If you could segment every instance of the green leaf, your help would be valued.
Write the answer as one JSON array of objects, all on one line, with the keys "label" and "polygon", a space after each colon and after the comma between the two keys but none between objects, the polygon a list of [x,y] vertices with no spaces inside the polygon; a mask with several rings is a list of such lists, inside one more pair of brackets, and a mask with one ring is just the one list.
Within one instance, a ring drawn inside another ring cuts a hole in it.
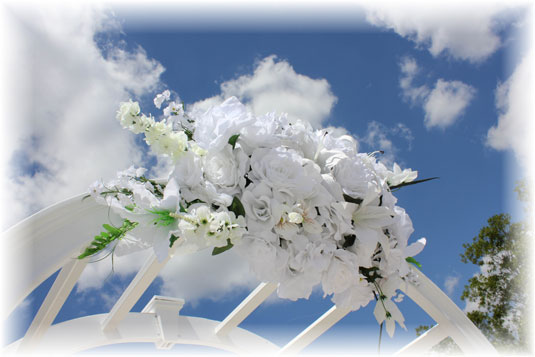
[{"label": "green leaf", "polygon": [[120,234],[120,230],[108,224],[103,224],[103,227],[112,234]]},{"label": "green leaf", "polygon": [[234,149],[238,138],[240,135],[241,134],[236,134],[232,136],[231,136],[228,141],[228,142],[232,147]]},{"label": "green leaf", "polygon": [[245,217],[245,210],[241,202],[237,196],[234,196],[232,203],[228,208],[231,211],[235,213],[236,217],[241,216]]},{"label": "green leaf", "polygon": [[187,210],[183,207],[181,203],[179,203],[179,211],[183,213],[187,213]]},{"label": "green leaf", "polygon": [[233,246],[233,245],[230,240],[231,239],[227,239],[227,245],[223,247],[214,247],[213,251],[212,252],[212,256],[214,256],[222,253],[232,248]]},{"label": "green leaf", "polygon": [[139,224],[136,222],[132,222],[126,219],[125,219],[121,227],[117,228],[107,224],[102,225],[106,231],[101,232],[99,235],[95,236],[93,240],[89,245],[84,251],[84,252],[77,257],[78,259],[82,259],[88,256],[90,256],[99,252],[106,248],[109,244],[118,239],[123,238],[126,233],[136,227]]},{"label": "green leaf", "polygon": [[398,185],[390,186],[389,187],[391,190],[396,189],[398,189],[402,187],[416,184],[440,178],[438,177],[433,177],[431,178],[424,179],[420,180],[417,180],[409,182],[404,182]]},{"label": "green leaf", "polygon": [[192,131],[188,129],[184,129],[184,133],[185,133],[189,141],[192,141],[193,139],[193,133]]},{"label": "green leaf", "polygon": [[194,199],[196,200],[193,200],[189,202],[186,201],[186,207],[188,208],[192,205],[198,203],[205,203],[205,202],[199,199]]},{"label": "green leaf", "polygon": [[173,234],[172,234],[170,238],[170,242],[169,247],[171,248],[173,245],[175,241],[179,239],[179,237],[178,237]]},{"label": "green leaf", "polygon": [[412,257],[407,257],[405,260],[409,263],[411,263],[420,268],[422,267],[421,263],[420,263],[417,261]]},{"label": "green leaf", "polygon": [[346,202],[354,203],[357,204],[361,204],[363,201],[363,199],[359,198],[354,198],[348,195],[344,194],[343,193],[343,197]]}]

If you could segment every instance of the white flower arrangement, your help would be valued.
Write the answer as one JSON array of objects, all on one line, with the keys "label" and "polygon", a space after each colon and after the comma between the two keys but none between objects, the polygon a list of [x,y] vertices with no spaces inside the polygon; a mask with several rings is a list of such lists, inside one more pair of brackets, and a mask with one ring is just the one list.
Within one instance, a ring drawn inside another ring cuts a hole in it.
[{"label": "white flower arrangement", "polygon": [[[137,134],[143,133],[147,143],[155,154],[170,157],[174,166],[165,183],[144,178],[145,169],[131,168],[118,174],[116,179],[106,184],[95,182],[90,189],[90,195],[98,202],[109,207],[124,219],[122,227],[103,226],[107,231],[96,237],[79,259],[99,253],[113,242],[115,254],[126,254],[136,250],[152,248],[160,262],[167,257],[171,247],[180,252],[190,252],[211,247],[216,255],[233,248],[249,262],[251,268],[260,280],[278,283],[278,296],[292,300],[309,297],[314,287],[319,284],[336,305],[355,311],[375,298],[377,302],[374,314],[379,323],[386,321],[387,332],[392,337],[396,322],[404,328],[404,318],[395,304],[403,295],[397,295],[397,289],[413,275],[408,263],[419,264],[412,258],[422,250],[426,242],[425,237],[409,245],[409,238],[413,231],[412,222],[403,208],[396,206],[397,200],[392,193],[393,189],[427,180],[415,181],[418,172],[395,165],[390,171],[371,154],[357,153],[357,141],[349,135],[338,135],[327,129],[314,130],[307,122],[270,114],[255,118],[234,96],[201,114],[186,114],[183,105],[172,102],[163,110],[164,118],[159,121],[142,114],[138,102],[121,103],[117,118],[123,127]],[[157,108],[170,99],[170,91],[164,91],[153,100]]]}]

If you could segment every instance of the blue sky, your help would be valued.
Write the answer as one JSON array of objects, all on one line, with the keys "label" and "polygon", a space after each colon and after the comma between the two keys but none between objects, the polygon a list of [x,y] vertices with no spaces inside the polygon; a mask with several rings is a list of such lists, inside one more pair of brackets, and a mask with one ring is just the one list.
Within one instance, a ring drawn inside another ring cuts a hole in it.
[{"label": "blue sky", "polygon": [[[420,178],[437,176],[441,179],[397,191],[398,204],[410,214],[415,230],[411,240],[427,237],[427,246],[417,258],[424,272],[463,309],[460,297],[464,284],[479,269],[459,262],[463,243],[470,242],[491,215],[508,211],[521,218],[520,210],[515,206],[514,181],[530,171],[528,117],[519,114],[527,100],[517,94],[531,82],[523,80],[531,50],[523,45],[530,26],[522,7],[497,4],[476,12],[464,11],[479,7],[476,2],[445,8],[407,7],[397,12],[383,5],[326,9],[325,16],[303,8],[305,20],[299,21],[299,5],[280,20],[261,6],[247,8],[248,17],[233,15],[229,8],[218,19],[216,10],[204,14],[192,5],[183,9],[162,5],[153,9],[142,2],[130,9],[118,3],[109,7],[56,8],[45,17],[42,8],[26,11],[14,6],[7,8],[8,28],[17,36],[13,46],[19,50],[12,61],[29,67],[30,77],[17,70],[12,75],[23,83],[13,86],[13,98],[28,98],[35,110],[27,110],[16,101],[8,106],[23,120],[8,124],[16,135],[10,136],[3,160],[6,184],[14,189],[5,195],[13,208],[5,219],[4,228],[48,205],[81,192],[97,178],[109,178],[132,163],[151,166],[157,163],[140,141],[119,127],[114,114],[120,102],[131,97],[140,101],[144,112],[158,113],[151,103],[153,96],[168,87],[189,106],[204,106],[234,94],[255,110],[285,110],[316,125],[343,127],[358,139],[360,152],[384,150],[383,161],[418,170]],[[152,285],[133,310],[139,312],[154,294],[170,294],[187,299],[182,314],[222,320],[257,283],[242,263],[236,263],[229,251],[228,257],[214,258],[201,255],[171,264]],[[55,322],[90,314],[107,312],[139,267],[138,258],[117,259],[116,273],[109,277],[110,261],[90,264]],[[332,306],[317,292],[307,301],[290,302],[272,298],[241,325],[283,345]],[[309,349],[332,348],[335,340],[340,348],[354,351],[364,345],[375,349],[379,330],[372,313],[374,303],[349,315]],[[22,336],[54,278],[47,280],[10,316],[7,343]],[[409,331],[397,329],[395,339],[383,338],[383,349],[394,351],[413,338],[416,325],[433,323],[408,297],[400,305]],[[219,285],[199,286],[198,279],[219,280]],[[154,176],[162,173],[162,163],[152,167]],[[305,105],[291,106],[297,100]]]}]

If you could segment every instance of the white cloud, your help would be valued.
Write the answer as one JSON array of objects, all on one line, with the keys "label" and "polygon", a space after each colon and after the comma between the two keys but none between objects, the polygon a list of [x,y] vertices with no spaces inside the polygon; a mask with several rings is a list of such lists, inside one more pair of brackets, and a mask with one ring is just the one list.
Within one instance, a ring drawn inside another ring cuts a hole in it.
[{"label": "white cloud", "polygon": [[499,84],[496,90],[496,106],[499,113],[497,125],[491,127],[488,131],[486,141],[487,145],[497,150],[501,150],[512,149],[519,161],[525,169],[533,168],[533,137],[535,127],[533,123],[533,117],[534,113],[533,109],[534,77],[533,65],[535,57],[532,49],[522,60],[516,68],[511,76],[504,82]]},{"label": "white cloud", "polygon": [[451,296],[458,284],[459,284],[460,278],[459,276],[447,276],[444,282],[444,286],[446,294],[450,296]]},{"label": "white cloud", "polygon": [[392,127],[388,127],[376,121],[371,121],[368,125],[365,136],[359,138],[360,141],[367,144],[370,150],[378,151],[379,150],[385,152],[377,157],[379,160],[388,167],[392,167],[399,149],[392,141],[392,137],[396,136],[405,140],[408,144],[409,151],[411,148],[411,144],[414,138],[410,129],[403,124],[399,123]]},{"label": "white cloud", "polygon": [[443,79],[438,79],[435,84],[432,90],[426,85],[417,86],[413,84],[414,80],[419,72],[421,71],[415,59],[410,57],[404,57],[399,64],[402,75],[399,82],[402,93],[404,99],[413,105],[421,105],[425,113],[424,123],[427,128],[438,127],[443,129],[451,125],[461,117],[476,94],[475,88],[460,81],[447,81]]},{"label": "white cloud", "polygon": [[510,16],[522,11],[522,7],[530,3],[523,1],[491,1],[481,2],[467,1],[429,2],[415,1],[409,2],[375,1],[364,3],[367,21],[373,25],[390,29],[402,36],[414,41],[418,46],[427,48],[430,53],[434,56],[445,54],[457,59],[466,60],[472,62],[480,62],[486,59],[498,49],[501,44],[501,40],[498,34],[505,22],[510,22]]},{"label": "white cloud", "polygon": [[218,103],[231,96],[235,96],[250,107],[255,114],[260,115],[274,111],[287,113],[292,117],[308,120],[314,127],[319,127],[328,117],[337,99],[331,91],[329,83],[324,79],[314,79],[304,75],[296,73],[292,66],[286,61],[277,59],[274,55],[265,58],[258,62],[252,75],[243,75],[235,79],[227,81],[221,84],[221,94],[193,104],[193,110],[201,110]]},{"label": "white cloud", "polygon": [[141,152],[134,143],[132,135],[122,129],[115,119],[118,103],[133,95],[140,95],[151,92],[160,85],[160,75],[164,69],[157,61],[149,59],[141,47],[129,52],[109,42],[105,56],[95,41],[95,35],[118,33],[119,25],[104,9],[81,5],[49,6],[35,5],[12,5],[8,10],[10,40],[3,52],[8,57],[4,64],[9,75],[6,79],[10,89],[3,108],[4,115],[9,115],[9,120],[3,121],[5,136],[2,163],[3,172],[1,186],[10,210],[3,215],[5,227],[48,205],[85,191],[92,180],[112,177],[116,171],[142,161]]},{"label": "white cloud", "polygon": [[151,250],[142,251],[123,256],[114,256],[113,263],[110,255],[108,258],[95,262],[88,263],[76,285],[76,290],[79,292],[85,292],[92,289],[98,289],[103,286],[107,278],[114,274],[122,276],[137,273],[149,256]]},{"label": "white cloud", "polygon": [[243,259],[234,253],[232,249],[219,255],[211,256],[211,250],[207,249],[193,254],[174,257],[162,271],[160,275],[163,280],[163,285],[160,292],[164,295],[180,297],[191,303],[195,303],[201,298],[206,298],[214,300],[218,300],[230,295],[237,293],[241,289],[251,290],[260,283],[250,271],[248,263]]},{"label": "white cloud", "polygon": [[410,57],[404,57],[400,63],[400,69],[402,73],[399,84],[401,88],[404,99],[408,101],[413,105],[425,99],[429,94],[430,90],[426,85],[418,86],[413,86],[413,81],[418,73],[421,71],[415,59]]},{"label": "white cloud", "polygon": [[476,91],[474,88],[460,81],[446,81],[442,79],[438,79],[434,88],[427,97],[424,104],[425,117],[424,122],[427,128],[438,127],[443,129],[453,124],[459,117],[463,115],[465,110],[475,95]]}]

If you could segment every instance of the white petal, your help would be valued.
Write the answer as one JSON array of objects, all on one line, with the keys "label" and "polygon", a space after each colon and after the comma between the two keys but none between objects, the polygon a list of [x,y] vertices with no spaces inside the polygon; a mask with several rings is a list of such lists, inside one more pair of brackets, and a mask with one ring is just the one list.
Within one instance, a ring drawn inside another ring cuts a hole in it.
[{"label": "white petal", "polygon": [[164,197],[160,204],[160,208],[173,211],[176,211],[180,197],[179,186],[175,179],[171,178],[168,182],[165,188],[164,193]]},{"label": "white petal", "polygon": [[418,254],[422,251],[426,244],[426,238],[420,238],[419,240],[411,244],[405,248],[405,256],[408,257],[412,257]]},{"label": "white petal", "polygon": [[386,318],[386,313],[382,303],[381,304],[381,300],[377,300],[376,305],[374,309],[374,315],[378,323],[381,324]]}]

